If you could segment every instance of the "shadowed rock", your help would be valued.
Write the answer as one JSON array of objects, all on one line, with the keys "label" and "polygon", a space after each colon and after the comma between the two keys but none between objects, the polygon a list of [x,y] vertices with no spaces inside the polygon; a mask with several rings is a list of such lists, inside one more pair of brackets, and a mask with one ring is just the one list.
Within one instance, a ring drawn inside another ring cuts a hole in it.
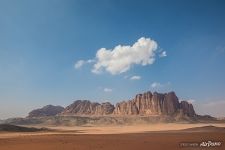
[{"label": "shadowed rock", "polygon": [[186,101],[181,101],[180,103],[180,107],[183,112],[183,114],[187,115],[188,116],[193,117],[195,114],[195,112],[192,104],[191,104]]},{"label": "shadowed rock", "polygon": [[59,113],[61,113],[64,109],[63,107],[59,106],[48,105],[43,107],[42,108],[33,110],[29,113],[28,117],[39,117],[50,116],[54,116]]}]

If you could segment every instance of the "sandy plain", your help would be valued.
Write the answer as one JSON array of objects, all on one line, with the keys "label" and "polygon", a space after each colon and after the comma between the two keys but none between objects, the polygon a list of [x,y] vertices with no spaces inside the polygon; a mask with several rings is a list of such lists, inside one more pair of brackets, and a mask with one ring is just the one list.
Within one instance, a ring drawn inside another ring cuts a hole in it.
[{"label": "sandy plain", "polygon": [[[69,150],[165,150],[163,149],[173,150],[184,149],[182,150],[218,149],[225,150],[225,124],[177,124],[169,123],[167,124],[157,124],[143,125],[121,126],[82,126],[74,127],[52,126],[47,127],[53,130],[50,131],[22,133],[20,132],[0,132],[0,150]],[[219,142],[222,144],[219,146],[199,147],[202,142],[210,142]],[[194,129],[186,130],[190,128]]]}]

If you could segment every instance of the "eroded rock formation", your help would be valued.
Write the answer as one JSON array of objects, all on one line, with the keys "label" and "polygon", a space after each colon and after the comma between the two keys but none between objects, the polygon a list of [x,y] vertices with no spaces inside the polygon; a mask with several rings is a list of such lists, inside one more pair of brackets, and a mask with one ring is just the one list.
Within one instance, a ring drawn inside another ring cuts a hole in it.
[{"label": "eroded rock formation", "polygon": [[110,103],[108,102],[104,102],[106,103],[102,103],[102,104],[97,106],[96,109],[95,114],[98,115],[105,115],[112,114],[112,112],[113,112],[115,108],[114,105],[113,105]]},{"label": "eroded rock formation", "polygon": [[113,110],[114,110],[114,106],[110,103],[108,102],[100,104],[95,102],[91,102],[88,100],[77,100],[72,104],[66,107],[64,111],[60,114],[63,115],[105,115],[112,114]]},{"label": "eroded rock formation", "polygon": [[148,92],[145,93],[136,95],[136,97],[132,100],[117,103],[114,111],[114,115],[174,115],[178,113],[178,112],[182,112],[183,114],[191,117],[195,115],[195,112],[192,105],[185,101],[183,101],[180,103],[175,93],[171,92],[163,94],[155,92],[154,93]]},{"label": "eroded rock formation", "polygon": [[33,110],[30,112],[29,113],[28,117],[39,117],[50,116],[54,116],[60,113],[64,110],[64,108],[60,106],[46,105],[48,106],[41,107],[43,108]]},{"label": "eroded rock formation", "polygon": [[188,103],[189,102],[183,101],[179,102],[178,98],[174,92],[165,93],[163,94],[155,92],[154,93],[148,92],[145,93],[136,95],[134,99],[117,103],[115,106],[108,102],[100,104],[95,102],[91,102],[87,100],[78,100],[76,101],[72,104],[66,107],[65,110],[59,115],[141,115],[145,116],[152,115],[163,115],[172,116],[178,114],[185,115],[191,117],[195,116],[195,112],[193,107],[192,104]]}]

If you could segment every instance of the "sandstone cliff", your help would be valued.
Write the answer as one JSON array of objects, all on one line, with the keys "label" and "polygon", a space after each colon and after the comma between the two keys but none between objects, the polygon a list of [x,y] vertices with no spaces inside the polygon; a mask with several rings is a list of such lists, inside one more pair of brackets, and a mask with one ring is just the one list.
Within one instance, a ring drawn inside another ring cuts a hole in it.
[{"label": "sandstone cliff", "polygon": [[183,110],[183,114],[186,114],[188,116],[194,116],[195,114],[195,112],[192,104],[191,104],[186,101],[181,101],[180,104],[180,108],[182,112]]},{"label": "sandstone cliff", "polygon": [[156,92],[152,93],[151,92],[147,92],[145,93],[136,95],[136,97],[132,100],[117,103],[115,109],[113,113],[115,115],[175,115],[179,113],[192,117],[195,115],[195,112],[192,105],[185,101],[183,101],[179,103],[179,101],[175,93],[173,92],[162,94]]},{"label": "sandstone cliff", "polygon": [[61,115],[139,115],[148,116],[157,115],[172,116],[177,114],[182,115],[188,116],[189,117],[193,117],[196,115],[194,109],[192,105],[185,101],[183,101],[179,102],[178,98],[174,92],[165,93],[163,94],[155,92],[154,93],[148,92],[145,93],[136,95],[134,99],[117,103],[115,106],[111,104],[108,102],[100,104],[95,102],[91,102],[87,100],[78,100],[76,101],[72,104],[66,107],[60,114]]},{"label": "sandstone cliff", "polygon": [[104,102],[106,103],[102,103],[102,104],[97,106],[96,109],[95,114],[98,115],[105,115],[112,114],[112,112],[113,112],[115,108],[114,105],[113,105],[110,103],[108,102]]}]

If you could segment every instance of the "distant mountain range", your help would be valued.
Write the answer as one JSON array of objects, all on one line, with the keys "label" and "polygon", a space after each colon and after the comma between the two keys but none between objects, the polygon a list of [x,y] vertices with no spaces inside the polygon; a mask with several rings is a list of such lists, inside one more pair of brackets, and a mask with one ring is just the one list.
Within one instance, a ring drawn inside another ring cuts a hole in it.
[{"label": "distant mountain range", "polygon": [[78,100],[76,101],[72,104],[68,106],[60,113],[58,115],[64,116],[65,115],[69,116],[74,115],[121,115],[119,116],[136,115],[146,116],[157,115],[170,115],[168,116],[177,115],[185,115],[190,117],[194,117],[196,115],[194,110],[192,104],[188,103],[189,102],[183,101],[179,102],[178,98],[174,92],[165,93],[163,94],[155,92],[154,93],[148,92],[145,93],[136,95],[134,99],[117,103],[115,106],[108,102],[100,104],[95,102],[91,102],[88,100]]},{"label": "distant mountain range", "polygon": [[109,102],[100,103],[94,102],[87,100],[77,100],[68,106],[64,108],[60,106],[47,105],[42,108],[36,109],[31,111],[26,118],[13,118],[1,121],[2,123],[6,123],[18,125],[33,125],[37,124],[48,125],[89,125],[93,125],[134,124],[141,124],[163,122],[208,122],[224,122],[224,119],[220,120],[209,115],[203,116],[196,114],[192,104],[186,101],[180,101],[174,92],[164,93],[159,93],[155,92],[153,93],[149,91],[141,94],[137,94],[133,99],[125,101],[120,102],[114,105]]},{"label": "distant mountain range", "polygon": [[132,100],[124,101],[118,103],[114,106],[109,102],[107,102],[100,104],[96,102],[92,102],[88,100],[76,100],[70,105],[65,108],[59,106],[47,105],[42,108],[31,111],[28,116],[29,118],[33,117],[56,116],[54,115],[63,116],[85,116],[83,115],[90,116],[112,115],[119,116],[126,116],[133,115],[148,116],[159,115],[174,116],[181,115],[179,116],[195,117],[196,114],[192,105],[186,101],[179,102],[175,92],[163,93],[164,94],[155,92],[151,93],[150,91],[142,94],[137,94]]}]

